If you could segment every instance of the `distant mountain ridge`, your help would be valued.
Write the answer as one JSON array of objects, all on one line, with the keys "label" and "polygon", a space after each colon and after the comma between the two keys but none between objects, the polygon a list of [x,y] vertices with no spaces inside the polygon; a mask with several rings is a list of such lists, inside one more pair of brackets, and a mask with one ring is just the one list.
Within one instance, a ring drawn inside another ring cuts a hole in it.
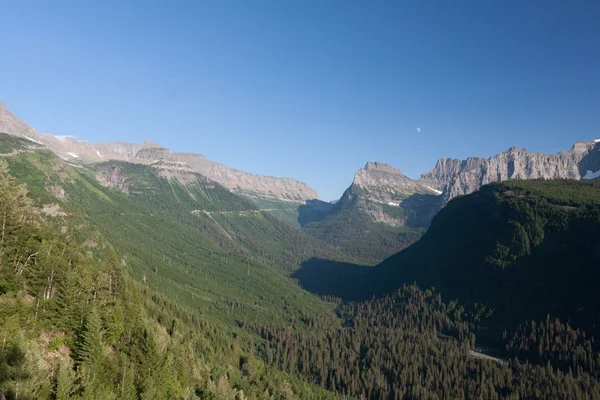
[{"label": "distant mountain ridge", "polygon": [[499,181],[533,179],[592,179],[600,176],[600,139],[583,142],[576,142],[570,150],[550,155],[537,152],[532,152],[514,147],[489,158],[470,157],[465,160],[446,158],[439,159],[435,168],[421,176],[420,182],[443,192],[443,196],[447,200],[457,196],[472,193],[485,184]]},{"label": "distant mountain ridge", "polygon": [[94,144],[87,141],[79,141],[69,137],[61,140],[51,135],[39,133],[33,128],[13,114],[4,104],[0,101],[0,133],[5,133],[25,139],[47,147],[64,160],[71,162],[98,163],[113,160],[144,164],[149,164],[165,161],[186,163],[192,171],[197,172],[221,184],[234,193],[253,198],[275,200],[283,202],[301,204],[308,200],[318,199],[318,193],[305,183],[289,178],[285,178],[257,175],[230,168],[222,164],[209,160],[201,154],[189,153],[175,153],[151,140],[138,144],[121,141],[110,143],[101,142]]},{"label": "distant mountain ridge", "polygon": [[337,203],[326,212],[320,211],[308,202],[300,211],[307,222],[302,225],[306,231],[342,249],[347,253],[368,263],[382,260],[416,241],[440,209],[452,198],[475,192],[485,184],[510,180],[549,179],[592,179],[600,176],[600,140],[577,142],[570,150],[551,155],[530,152],[515,147],[489,158],[470,157],[466,160],[443,158],[438,161],[436,167],[418,180],[411,179],[390,165],[378,162],[370,162],[356,172],[353,181]]}]

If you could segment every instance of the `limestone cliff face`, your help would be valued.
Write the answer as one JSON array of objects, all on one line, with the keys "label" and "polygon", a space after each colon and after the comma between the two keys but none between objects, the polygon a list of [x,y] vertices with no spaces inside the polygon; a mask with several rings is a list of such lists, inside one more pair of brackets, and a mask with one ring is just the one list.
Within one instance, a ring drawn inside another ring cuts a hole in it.
[{"label": "limestone cliff face", "polygon": [[149,148],[143,148],[138,151],[135,155],[133,160],[136,161],[143,162],[156,163],[162,161],[176,162],[178,159],[177,155],[170,150],[165,148],[159,147],[151,147]]},{"label": "limestone cliff face", "polygon": [[251,197],[266,198],[288,202],[303,203],[308,200],[318,199],[318,193],[305,183],[289,178],[281,178],[269,176],[254,175],[237,169],[232,169],[222,164],[209,160],[202,155],[193,153],[178,153],[179,159],[187,163],[192,169],[221,184],[235,193]]},{"label": "limestone cliff face", "polygon": [[415,220],[414,208],[415,204],[415,196],[435,197],[440,193],[407,177],[400,171],[387,164],[376,162],[368,162],[365,166],[357,171],[352,184],[345,192],[336,205],[336,209],[341,210],[345,208],[354,208],[372,217],[375,221],[380,222],[393,226],[400,226],[412,224]]},{"label": "limestone cliff face", "polygon": [[[261,198],[301,204],[308,200],[318,199],[318,194],[308,185],[293,179],[256,175],[241,171],[207,159],[202,154],[188,153],[176,153],[162,147],[155,142],[149,141],[139,144],[120,141],[112,143],[91,143],[68,138],[61,140],[51,135],[41,134],[12,114],[4,104],[0,101],[0,133],[6,133],[26,139],[49,148],[65,161],[73,163],[98,163],[114,160],[153,165],[164,175],[174,175],[182,181],[193,180],[191,173],[199,173],[234,192],[248,197]],[[97,176],[105,184],[127,191],[127,185],[117,179],[118,172],[103,171]]]},{"label": "limestone cliff face", "polygon": [[569,150],[550,155],[531,152],[513,147],[504,152],[489,158],[469,158],[465,160],[460,160],[443,158],[438,161],[435,168],[422,176],[419,181],[423,184],[439,190],[443,190],[443,196],[447,199],[476,191],[483,185],[493,182],[515,179],[591,179],[600,176],[600,140],[585,142],[578,142]]},{"label": "limestone cliff face", "polygon": [[184,185],[193,183],[199,180],[199,179],[206,180],[204,176],[194,172],[188,164],[182,161],[171,161],[167,159],[160,159],[150,164],[157,172],[158,176],[169,179],[175,178]]},{"label": "limestone cliff face", "polygon": [[112,165],[101,165],[96,170],[96,178],[103,186],[113,188],[120,190],[125,193],[129,193],[130,189],[130,184],[129,180],[124,173],[122,168],[118,166]]},{"label": "limestone cliff face", "polygon": [[108,143],[102,142],[92,145],[93,151],[92,155],[96,155],[102,159],[104,158],[124,161],[133,162],[137,159],[143,159],[142,157],[138,158],[138,154],[146,150],[157,149],[162,147],[155,142],[150,140],[149,141],[145,141],[141,144],[137,144],[120,141],[113,143]]}]

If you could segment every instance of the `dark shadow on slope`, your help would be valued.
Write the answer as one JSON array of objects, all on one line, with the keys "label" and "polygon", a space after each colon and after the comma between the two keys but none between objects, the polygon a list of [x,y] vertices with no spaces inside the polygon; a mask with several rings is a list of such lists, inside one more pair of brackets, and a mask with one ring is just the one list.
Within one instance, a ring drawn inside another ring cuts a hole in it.
[{"label": "dark shadow on slope", "polygon": [[298,222],[300,225],[302,227],[311,222],[321,221],[328,215],[332,212],[334,205],[317,199],[312,200],[307,200],[305,204],[299,206],[298,209],[299,214],[298,218]]},{"label": "dark shadow on slope", "polygon": [[442,209],[446,202],[441,195],[418,194],[414,194],[401,201],[400,206],[406,210],[408,215],[406,219],[406,225],[410,227],[428,227],[430,224],[434,216]]},{"label": "dark shadow on slope", "polygon": [[579,163],[579,171],[582,177],[590,178],[596,176],[594,173],[600,170],[600,142],[597,142],[594,146],[594,148],[590,151],[583,157]]},{"label": "dark shadow on slope", "polygon": [[371,267],[316,258],[312,258],[301,264],[301,268],[292,275],[293,278],[297,279],[301,287],[312,293],[320,295],[326,295],[338,297],[344,300],[352,300],[359,299],[364,291],[362,284]]}]

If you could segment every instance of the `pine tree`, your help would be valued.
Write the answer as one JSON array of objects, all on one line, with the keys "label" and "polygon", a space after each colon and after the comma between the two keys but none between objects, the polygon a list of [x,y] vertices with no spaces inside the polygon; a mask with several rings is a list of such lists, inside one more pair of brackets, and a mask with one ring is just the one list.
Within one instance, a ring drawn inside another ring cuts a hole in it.
[{"label": "pine tree", "polygon": [[58,370],[56,378],[55,389],[55,396],[56,400],[65,400],[71,398],[71,391],[73,386],[74,380],[74,373],[70,363],[67,361],[61,361],[58,366]]},{"label": "pine tree", "polygon": [[103,359],[104,353],[102,323],[99,315],[95,307],[92,308],[85,319],[82,330],[80,334],[78,357],[83,364],[96,365]]},{"label": "pine tree", "polygon": [[137,395],[135,385],[135,377],[134,375],[135,371],[128,365],[124,364],[121,379],[119,386],[119,399],[124,400],[137,400]]}]

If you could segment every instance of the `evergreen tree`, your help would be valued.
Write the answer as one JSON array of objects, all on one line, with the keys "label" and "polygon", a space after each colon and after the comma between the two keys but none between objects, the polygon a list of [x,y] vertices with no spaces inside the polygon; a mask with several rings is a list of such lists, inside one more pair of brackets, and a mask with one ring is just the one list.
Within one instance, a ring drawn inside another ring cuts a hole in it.
[{"label": "evergreen tree", "polygon": [[60,361],[58,365],[58,369],[56,378],[55,389],[55,396],[56,400],[66,400],[71,398],[71,392],[73,388],[74,380],[74,373],[70,362],[66,361]]},{"label": "evergreen tree", "polygon": [[92,307],[86,316],[79,338],[79,342],[78,357],[80,362],[89,366],[98,366],[102,363],[104,356],[104,347],[103,340],[102,323],[99,315],[95,307]]}]

